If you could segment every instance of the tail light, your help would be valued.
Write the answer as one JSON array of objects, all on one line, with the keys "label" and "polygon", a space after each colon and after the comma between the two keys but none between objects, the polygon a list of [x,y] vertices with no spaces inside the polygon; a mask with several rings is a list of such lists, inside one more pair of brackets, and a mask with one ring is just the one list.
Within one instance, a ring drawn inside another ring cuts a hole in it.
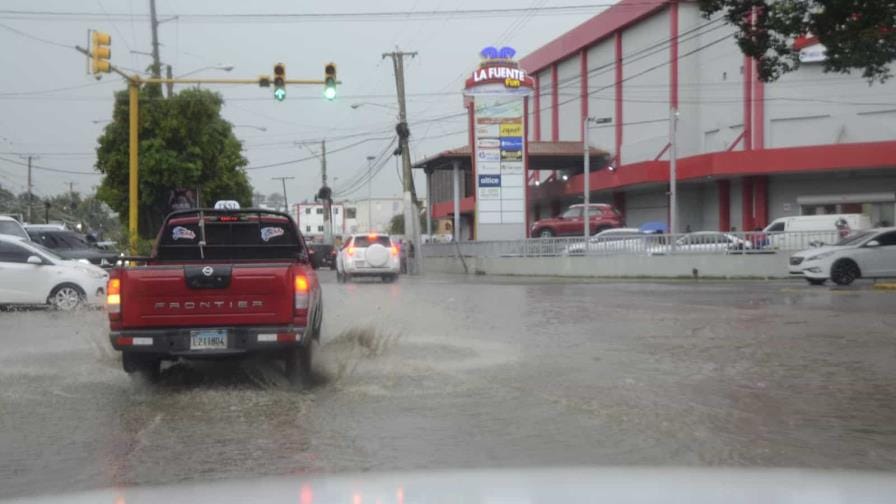
[{"label": "tail light", "polygon": [[347,251],[347,255],[351,257],[354,256],[355,248],[353,247],[348,247]]},{"label": "tail light", "polygon": [[106,305],[108,313],[117,315],[120,314],[121,296],[120,297],[121,289],[121,280],[118,278],[110,278],[107,283],[107,288],[106,290],[107,294]]},{"label": "tail light", "polygon": [[391,254],[393,257],[398,256],[399,252],[399,248],[395,245],[392,245],[390,251],[391,249]]},{"label": "tail light", "polygon": [[294,278],[294,307],[296,316],[306,316],[309,304],[309,283],[307,278],[302,274],[297,274]]}]

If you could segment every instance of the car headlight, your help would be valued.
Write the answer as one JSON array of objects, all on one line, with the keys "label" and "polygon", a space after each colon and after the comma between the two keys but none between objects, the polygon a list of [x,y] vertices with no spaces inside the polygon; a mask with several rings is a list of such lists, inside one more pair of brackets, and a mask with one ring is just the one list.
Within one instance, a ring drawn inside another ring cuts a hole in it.
[{"label": "car headlight", "polygon": [[834,251],[830,251],[826,252],[809,257],[806,260],[807,262],[812,261],[817,261],[831,256],[837,252]]}]

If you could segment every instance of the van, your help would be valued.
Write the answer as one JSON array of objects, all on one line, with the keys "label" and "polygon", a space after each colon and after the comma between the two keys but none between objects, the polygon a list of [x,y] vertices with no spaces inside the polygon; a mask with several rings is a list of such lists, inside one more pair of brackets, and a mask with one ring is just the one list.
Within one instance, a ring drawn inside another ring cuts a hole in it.
[{"label": "van", "polygon": [[837,242],[841,236],[836,223],[841,220],[846,222],[849,230],[858,230],[872,228],[869,216],[862,214],[826,214],[824,215],[809,215],[778,218],[772,221],[763,231],[768,237],[770,245],[774,248],[793,250],[808,248],[811,244],[831,244]]}]

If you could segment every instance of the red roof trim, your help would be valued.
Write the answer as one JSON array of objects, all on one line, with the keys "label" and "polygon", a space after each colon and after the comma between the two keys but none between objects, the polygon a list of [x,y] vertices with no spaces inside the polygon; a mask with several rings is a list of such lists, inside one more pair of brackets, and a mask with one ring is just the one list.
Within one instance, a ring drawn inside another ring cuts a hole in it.
[{"label": "red roof trim", "polygon": [[[717,152],[679,159],[677,168],[680,181],[707,178],[723,178],[743,176],[833,171],[840,170],[896,168],[896,141],[875,142],[809,146],[745,151]],[[593,191],[620,189],[638,185],[656,183],[668,183],[668,161],[646,161],[622,166],[614,172],[603,170],[591,174],[591,187]],[[530,187],[530,199],[536,199],[557,195],[579,195],[583,189],[582,175],[575,175],[563,184],[554,184],[561,187]]]},{"label": "red roof trim", "polygon": [[567,58],[582,49],[590,46],[602,39],[610,37],[613,33],[646,17],[665,7],[669,2],[665,0],[621,0],[620,2],[595,16],[536,50],[520,60],[520,65],[530,73],[539,72],[554,63]]}]

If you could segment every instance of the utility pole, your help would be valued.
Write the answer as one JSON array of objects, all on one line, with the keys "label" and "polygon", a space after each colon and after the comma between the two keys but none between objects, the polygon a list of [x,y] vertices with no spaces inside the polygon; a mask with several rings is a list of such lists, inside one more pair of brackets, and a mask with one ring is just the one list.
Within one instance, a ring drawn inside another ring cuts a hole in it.
[{"label": "utility pole", "polygon": [[408,141],[410,134],[407,122],[405,91],[404,67],[403,62],[405,57],[415,57],[417,52],[404,52],[397,50],[382,55],[383,59],[388,57],[392,59],[396,83],[399,111],[399,122],[396,129],[399,139],[399,148],[401,152],[403,168],[402,172],[404,199],[405,236],[411,241],[416,250],[412,261],[417,262],[420,255],[420,233],[417,215],[418,202],[412,176],[410,154]]},{"label": "utility pole", "polygon": [[325,138],[321,142],[321,174],[322,180],[321,195],[323,200],[324,218],[324,244],[332,244],[332,194],[327,185],[326,144]]},{"label": "utility pole", "polygon": [[159,23],[157,17],[155,0],[149,0],[150,2],[151,25],[152,43],[152,58],[153,56],[152,75],[155,78],[161,78],[161,68],[158,37],[158,29]]},{"label": "utility pole", "polygon": [[285,185],[286,180],[291,180],[296,177],[272,177],[272,180],[280,180],[282,183],[282,187],[284,200],[284,204],[286,213],[289,213],[289,208],[288,201],[287,197],[286,184]]},{"label": "utility pole", "polygon": [[[366,158],[368,162],[368,228],[368,232],[373,232],[372,225],[372,172],[373,162],[376,158],[373,156],[367,156]],[[407,233],[407,226],[405,230]]]},{"label": "utility pole", "polygon": [[670,171],[669,175],[670,191],[669,206],[670,204],[670,227],[669,232],[673,234],[678,233],[678,217],[677,194],[677,123],[679,114],[676,106],[670,107],[669,134],[669,167]]},{"label": "utility pole", "polygon": [[[173,96],[173,92],[174,84],[173,82],[169,82],[166,84],[167,92],[167,97],[170,98]],[[166,65],[166,76],[169,81],[174,80],[173,79],[173,71],[171,65]]]},{"label": "utility pole", "polygon": [[27,219],[29,223],[33,223],[32,218],[33,189],[32,180],[32,159],[38,159],[38,156],[28,155],[20,155],[20,157],[27,160],[27,169],[28,167],[27,176]]}]

